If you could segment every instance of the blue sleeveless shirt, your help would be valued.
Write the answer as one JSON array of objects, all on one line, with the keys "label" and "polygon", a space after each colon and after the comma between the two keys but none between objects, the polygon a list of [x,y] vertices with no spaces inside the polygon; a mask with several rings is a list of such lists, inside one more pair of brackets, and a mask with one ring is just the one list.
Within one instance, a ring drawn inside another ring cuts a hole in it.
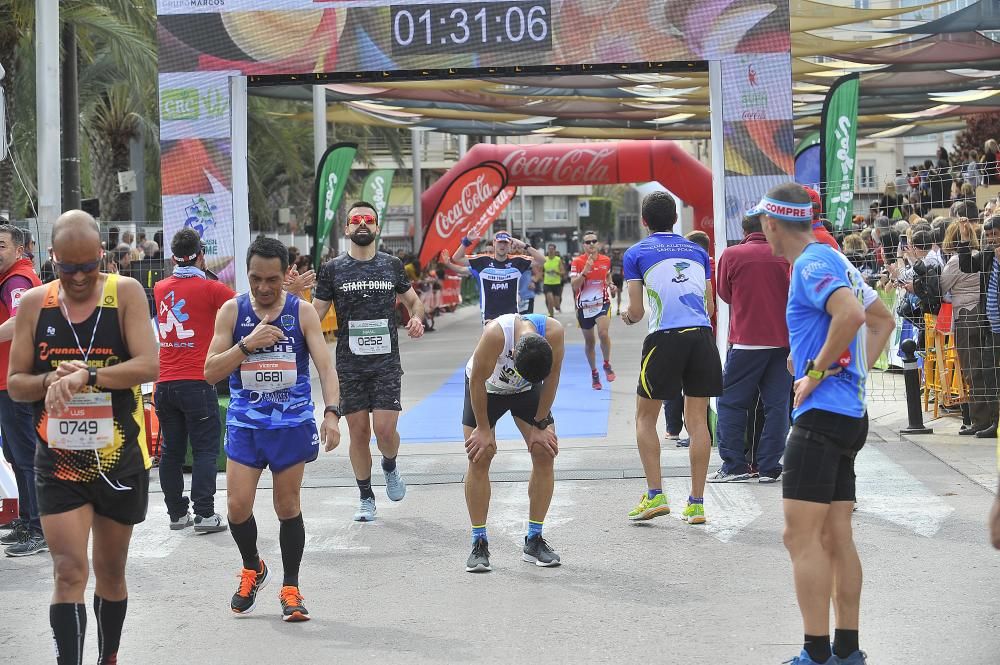
[{"label": "blue sleeveless shirt", "polygon": [[[309,369],[309,351],[299,323],[300,299],[290,294],[285,294],[286,301],[280,316],[271,323],[281,328],[287,339],[272,346],[261,349],[248,356],[230,376],[230,402],[227,414],[227,426],[263,429],[292,428],[315,420]],[[251,306],[249,293],[237,296],[238,313],[233,336],[234,345],[248,335],[261,322]]]}]

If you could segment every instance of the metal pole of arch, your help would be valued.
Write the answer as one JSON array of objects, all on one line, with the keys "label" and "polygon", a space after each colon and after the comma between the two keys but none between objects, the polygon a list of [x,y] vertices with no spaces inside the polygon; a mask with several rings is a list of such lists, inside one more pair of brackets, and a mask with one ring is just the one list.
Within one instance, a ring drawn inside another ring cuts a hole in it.
[{"label": "metal pole of arch", "polygon": [[418,251],[420,247],[420,242],[424,235],[421,204],[422,192],[422,172],[423,130],[417,129],[411,129],[411,150],[413,190],[413,250]]},{"label": "metal pole of arch", "polygon": [[47,246],[52,226],[60,213],[60,161],[61,157],[60,82],[59,0],[36,0],[36,71],[37,163],[39,244],[40,248]]}]

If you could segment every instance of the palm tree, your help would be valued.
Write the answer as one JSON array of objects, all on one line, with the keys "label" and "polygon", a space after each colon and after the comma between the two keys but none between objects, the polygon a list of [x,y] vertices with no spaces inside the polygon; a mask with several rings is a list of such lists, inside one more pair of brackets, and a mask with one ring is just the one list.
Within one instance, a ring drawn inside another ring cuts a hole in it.
[{"label": "palm tree", "polygon": [[[124,80],[131,83],[133,94],[140,95],[156,77],[155,32],[155,9],[152,3],[135,3],[129,0],[63,0],[60,4],[60,18],[63,23],[75,26],[81,63],[81,82],[90,77],[91,83],[81,86],[81,101],[94,96],[100,96],[108,87]],[[21,171],[29,189],[33,189],[34,157],[34,109],[30,99],[24,99],[24,108],[19,111],[22,93],[34,91],[34,2],[30,0],[0,0],[0,60],[8,71],[3,83],[7,98],[9,117],[18,119],[13,134]],[[17,211],[16,202],[23,200],[14,175],[11,163],[7,161],[0,163],[0,207]],[[88,67],[98,65],[99,73],[88,73]],[[155,99],[154,93],[145,99]]]}]

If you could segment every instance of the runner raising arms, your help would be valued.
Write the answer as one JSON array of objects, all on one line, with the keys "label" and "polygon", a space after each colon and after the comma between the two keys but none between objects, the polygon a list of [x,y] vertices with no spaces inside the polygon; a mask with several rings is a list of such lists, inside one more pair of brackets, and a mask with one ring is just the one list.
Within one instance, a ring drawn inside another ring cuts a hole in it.
[{"label": "runner raising arms", "polygon": [[359,508],[354,517],[354,521],[369,522],[375,520],[376,506],[371,484],[372,459],[369,445],[373,431],[381,455],[387,495],[391,501],[400,501],[405,497],[406,487],[396,463],[400,442],[397,425],[401,404],[401,381],[402,371],[394,313],[397,294],[411,315],[406,327],[411,339],[423,336],[424,308],[405,273],[401,261],[396,257],[377,251],[373,243],[379,232],[377,214],[372,204],[360,202],[350,205],[345,235],[351,240],[348,252],[333,259],[324,265],[317,280],[313,304],[322,319],[333,303],[338,321],[336,360],[340,378],[340,409],[347,421],[350,437],[350,457],[360,494]]},{"label": "runner raising arms", "polygon": [[126,563],[133,525],[144,521],[147,507],[150,459],[146,448],[143,408],[139,385],[156,379],[158,367],[157,348],[144,289],[134,279],[100,273],[101,239],[96,222],[87,213],[72,209],[58,218],[51,236],[58,280],[29,290],[20,301],[11,352],[8,391],[14,400],[33,403],[37,442],[35,478],[41,523],[52,557],[55,583],[49,613],[59,665],[81,664],[87,617],[84,598],[88,577],[88,542],[93,534],[94,607],[98,628],[98,664],[115,664],[127,608]]},{"label": "runner raising arms", "polygon": [[543,288],[545,296],[545,301],[549,316],[553,317],[556,309],[561,308],[563,281],[565,274],[565,268],[562,257],[558,255],[556,245],[551,243],[547,247],[547,251],[543,264],[544,275],[543,280]]},{"label": "runner raising arms", "polygon": [[584,253],[574,258],[571,269],[571,284],[575,295],[577,319],[585,340],[585,353],[591,368],[592,378],[592,387],[596,390],[603,389],[596,364],[595,336],[594,331],[596,326],[600,342],[603,360],[603,368],[609,383],[614,381],[616,376],[610,364],[611,343],[610,336],[610,319],[608,315],[610,308],[610,295],[615,295],[617,289],[611,282],[611,261],[609,257],[599,253],[599,243],[596,233],[588,231],[583,234]]},{"label": "runner raising arms", "polygon": [[[253,510],[258,481],[265,467],[272,469],[274,510],[280,522],[279,536],[284,578],[279,597],[285,621],[305,621],[310,619],[299,590],[298,574],[305,543],[305,531],[300,505],[300,493],[305,463],[316,460],[321,442],[328,452],[339,444],[338,377],[331,361],[316,312],[309,304],[281,290],[289,269],[286,246],[274,239],[261,237],[252,242],[246,259],[250,291],[226,302],[216,316],[215,333],[205,361],[205,380],[212,385],[229,375],[230,395],[226,438],[229,527],[244,562],[239,586],[231,601],[231,611],[240,616],[254,611],[259,590],[269,582],[270,572],[257,551],[257,526]],[[310,356],[317,367],[325,406],[323,423],[317,433],[309,371]]]},{"label": "runner raising arms", "polygon": [[[465,256],[466,250],[478,240],[479,236],[474,233],[462,240],[462,245],[451,258],[452,263],[461,266],[468,266],[480,287],[480,305],[484,323],[496,318],[503,314],[517,314],[519,308],[518,298],[520,283],[524,272],[531,270],[533,265],[543,265],[544,257],[539,251],[519,240],[512,238],[509,233],[501,231],[496,234],[493,241],[493,256],[483,255],[469,258]],[[530,257],[510,255],[524,250]]]},{"label": "runner raising arms", "polygon": [[564,350],[564,329],[556,319],[534,314],[526,315],[506,314],[487,324],[466,369],[465,399],[463,422],[469,466],[465,482],[466,501],[472,524],[473,549],[467,561],[466,570],[470,572],[491,571],[486,526],[491,491],[489,475],[490,464],[496,453],[495,425],[509,410],[526,443],[532,459],[532,470],[529,482],[529,524],[522,555],[524,561],[543,567],[558,566],[561,559],[542,537],[542,529],[554,489],[554,459],[559,451],[551,410],[559,383]]}]

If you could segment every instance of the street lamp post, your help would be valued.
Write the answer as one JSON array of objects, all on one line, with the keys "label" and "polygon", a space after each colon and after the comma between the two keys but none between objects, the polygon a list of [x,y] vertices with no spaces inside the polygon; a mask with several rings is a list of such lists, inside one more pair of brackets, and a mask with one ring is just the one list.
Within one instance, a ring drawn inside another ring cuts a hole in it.
[{"label": "street lamp post", "polygon": [[37,129],[37,162],[39,247],[47,246],[52,226],[60,213],[60,52],[59,0],[36,0],[36,107]]}]

